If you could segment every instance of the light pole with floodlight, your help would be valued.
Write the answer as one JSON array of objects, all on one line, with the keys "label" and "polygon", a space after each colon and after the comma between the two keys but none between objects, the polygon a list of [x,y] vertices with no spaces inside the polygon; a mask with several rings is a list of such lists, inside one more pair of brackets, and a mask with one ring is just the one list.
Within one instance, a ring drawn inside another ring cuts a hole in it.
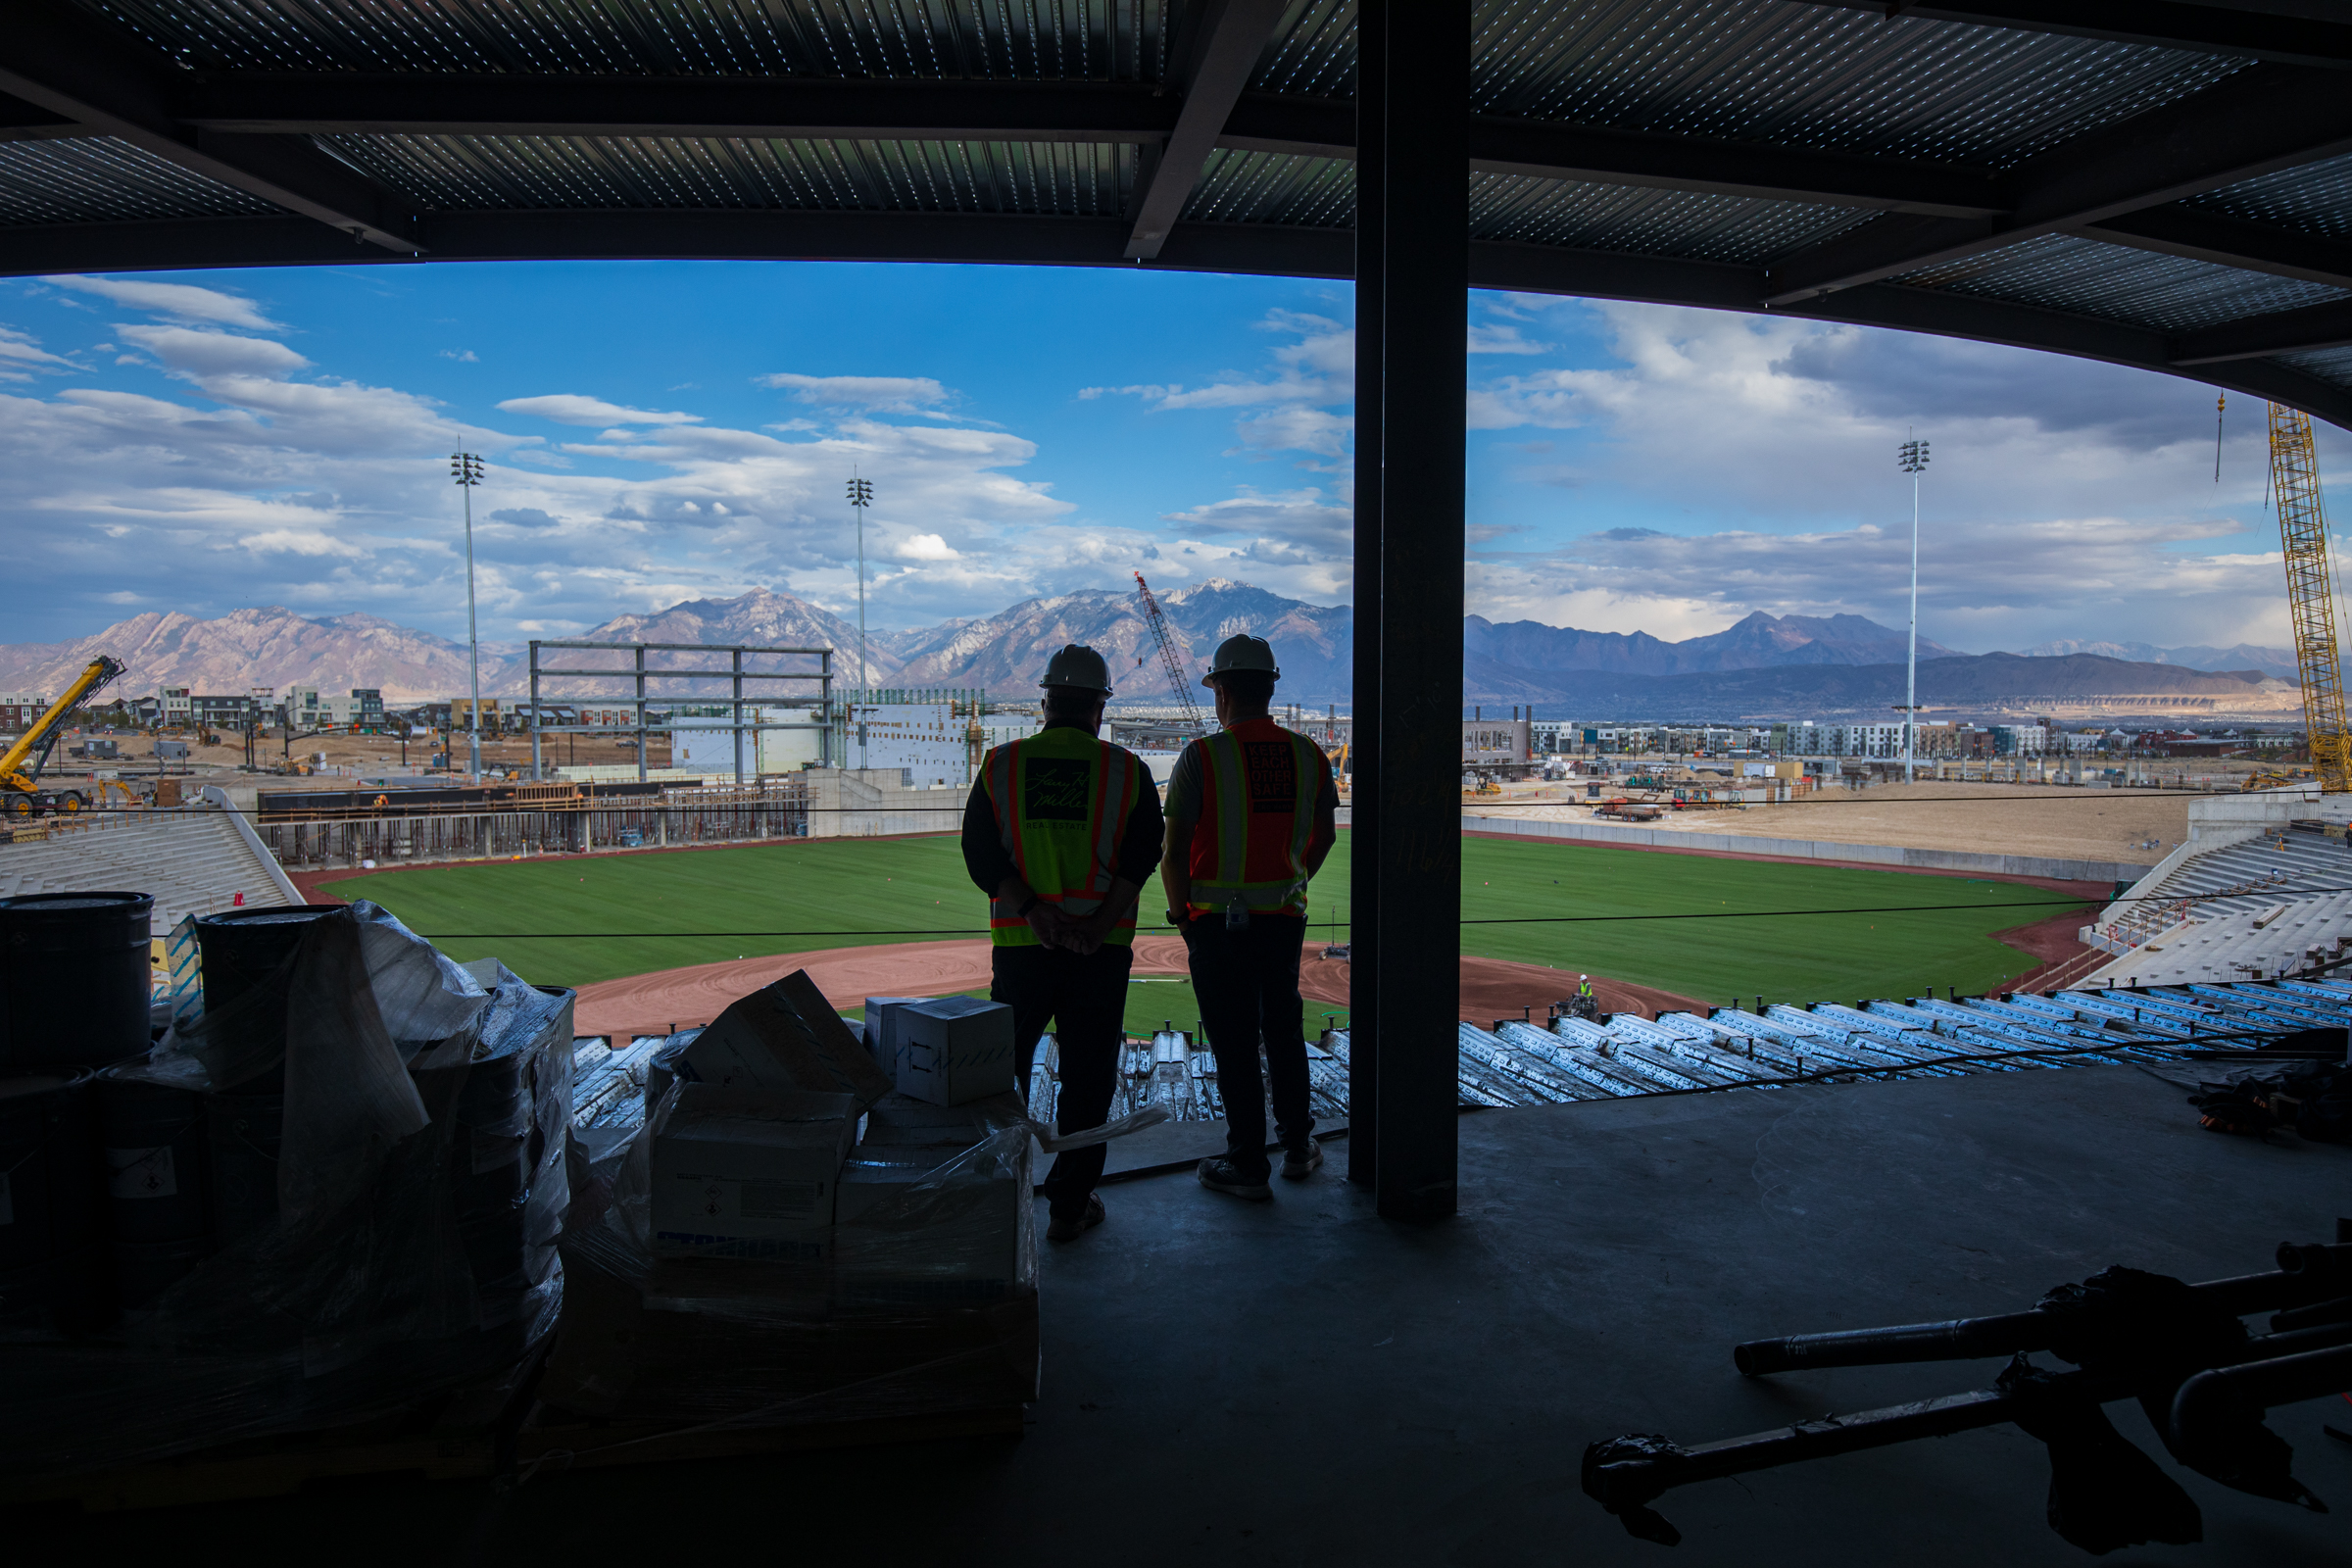
[{"label": "light pole with floodlight", "polygon": [[[871,483],[856,476],[854,467],[854,477],[848,482],[847,495],[857,519],[858,545],[858,697],[853,700],[853,710],[867,689],[869,677],[867,659],[863,566],[863,514],[872,502],[873,488]],[[862,721],[858,721],[860,768],[865,767],[865,730]]]},{"label": "light pole with floodlight", "polygon": [[1898,447],[1898,467],[1914,478],[1914,522],[1912,546],[1909,640],[1905,735],[1905,783],[1910,784],[1914,778],[1917,700],[1916,687],[1920,514],[1920,476],[1930,462],[1930,442],[1912,438]]},{"label": "light pole with floodlight", "polygon": [[478,651],[470,514],[470,490],[481,482],[483,465],[477,455],[462,453],[451,455],[451,470],[454,482],[462,488],[465,498],[466,552],[468,606],[468,635],[470,677],[469,739],[469,773],[478,779],[481,771],[480,746]]}]

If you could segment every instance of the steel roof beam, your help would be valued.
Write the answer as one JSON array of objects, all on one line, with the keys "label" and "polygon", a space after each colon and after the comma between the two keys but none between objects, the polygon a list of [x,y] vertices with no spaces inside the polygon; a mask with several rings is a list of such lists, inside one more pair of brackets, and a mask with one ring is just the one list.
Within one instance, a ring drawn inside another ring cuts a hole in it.
[{"label": "steel roof beam", "polygon": [[2261,59],[2278,63],[2336,68],[2352,66],[2352,24],[2322,16],[2289,14],[2234,0],[2199,4],[2199,0],[1986,0],[1920,4],[1897,0],[1807,0],[1810,4],[1906,17],[2028,30]]},{"label": "steel roof beam", "polygon": [[2011,211],[1997,219],[1952,220],[1891,214],[1770,267],[1765,303],[1783,306],[2171,202],[2352,150],[2352,93],[2339,74],[2260,64],[2234,74],[2208,90],[2077,139],[2013,171],[2000,182]]},{"label": "steel roof beam", "polygon": [[37,0],[0,0],[0,91],[87,128],[89,133],[117,137],[183,169],[254,195],[359,240],[403,253],[419,248],[402,231],[407,218],[403,199],[299,139],[202,131],[176,121],[167,106],[169,67],[124,46],[101,24]]},{"label": "steel roof beam", "polygon": [[2188,205],[2176,204],[2114,217],[2076,232],[2108,243],[2243,270],[2352,289],[2352,246],[2330,237],[2216,217]]},{"label": "steel roof beam", "polygon": [[1182,104],[1175,125],[1155,158],[1147,158],[1134,189],[1131,209],[1135,224],[1124,251],[1135,260],[1156,258],[1181,215],[1264,49],[1287,8],[1290,0],[1207,0],[1181,79]]},{"label": "steel roof beam", "polygon": [[2175,341],[2171,364],[2180,367],[2202,367],[2352,344],[2352,300],[2339,300],[2294,310],[2278,312],[2180,335]]}]

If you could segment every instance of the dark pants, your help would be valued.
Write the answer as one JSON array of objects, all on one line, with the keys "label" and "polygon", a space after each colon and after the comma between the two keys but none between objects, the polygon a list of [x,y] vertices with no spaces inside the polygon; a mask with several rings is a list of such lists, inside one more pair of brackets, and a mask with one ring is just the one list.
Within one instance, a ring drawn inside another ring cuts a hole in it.
[{"label": "dark pants", "polygon": [[[1045,946],[993,948],[991,1000],[1012,1007],[1019,1093],[1027,1099],[1036,1047],[1050,1020],[1054,1026],[1058,1054],[1057,1131],[1065,1135],[1103,1124],[1115,1091],[1132,949],[1108,942],[1089,956]],[[1082,1213],[1105,1164],[1107,1147],[1100,1144],[1058,1154],[1040,1191],[1048,1197],[1053,1216],[1073,1218]]]},{"label": "dark pants", "polygon": [[1240,1173],[1261,1177],[1270,1172],[1258,1054],[1262,1043],[1278,1136],[1287,1149],[1303,1150],[1313,1127],[1299,988],[1299,965],[1305,926],[1304,918],[1253,914],[1247,929],[1228,932],[1220,915],[1188,921],[1184,933],[1200,1015],[1217,1063],[1218,1085],[1228,1122],[1228,1156]]}]

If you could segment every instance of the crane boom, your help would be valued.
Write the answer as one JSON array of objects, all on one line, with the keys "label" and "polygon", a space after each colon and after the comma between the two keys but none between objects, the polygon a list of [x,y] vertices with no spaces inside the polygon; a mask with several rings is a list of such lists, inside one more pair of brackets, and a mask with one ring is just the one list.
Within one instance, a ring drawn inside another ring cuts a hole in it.
[{"label": "crane boom", "polygon": [[2310,419],[2303,412],[2273,403],[2269,405],[2270,449],[2311,762],[2326,794],[2352,791],[2352,760],[2347,757],[2346,700],[2335,626],[2334,602],[2320,481]]},{"label": "crane boom", "polygon": [[1146,621],[1152,632],[1176,700],[1187,721],[1196,732],[1205,733],[1206,726],[1190,687],[1163,612],[1141,573],[1135,574]]}]

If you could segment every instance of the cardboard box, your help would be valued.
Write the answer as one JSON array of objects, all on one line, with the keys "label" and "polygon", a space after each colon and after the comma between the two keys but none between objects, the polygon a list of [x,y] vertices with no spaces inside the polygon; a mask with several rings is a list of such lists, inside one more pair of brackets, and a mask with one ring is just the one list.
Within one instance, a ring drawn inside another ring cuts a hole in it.
[{"label": "cardboard box", "polygon": [[902,1007],[897,1012],[900,1041],[896,1077],[900,1092],[938,1105],[955,1105],[1013,1091],[1014,1059],[1011,1008],[1000,1004],[951,996]]},{"label": "cardboard box", "polygon": [[830,1256],[836,1187],[855,1130],[856,1100],[848,1094],[743,1090],[683,1083],[667,1117],[653,1130],[651,1187],[654,1250],[660,1256],[823,1262]]},{"label": "cardboard box", "polygon": [[671,1066],[678,1081],[723,1088],[849,1094],[861,1109],[891,1091],[892,1080],[802,970],[735,1002],[695,1040]]},{"label": "cardboard box", "polygon": [[900,1043],[896,1015],[906,1005],[923,1003],[932,999],[912,997],[867,997],[864,1003],[863,1037],[878,1066],[895,1080],[897,1054]]},{"label": "cardboard box", "polygon": [[934,1104],[895,1092],[868,1109],[865,1128],[858,1147],[861,1150],[878,1146],[950,1146],[964,1149],[988,1136],[997,1126],[988,1113],[998,1107],[972,1104],[951,1106]]},{"label": "cardboard box", "polygon": [[[1026,1167],[1029,1147],[1024,1139],[1015,1154],[970,1147],[860,1146],[843,1169],[834,1238],[835,1299],[842,1308],[971,1306],[1000,1302],[1022,1294],[1034,1271],[1022,1266],[1035,1248]],[[956,1167],[942,1176],[940,1166]]]}]

